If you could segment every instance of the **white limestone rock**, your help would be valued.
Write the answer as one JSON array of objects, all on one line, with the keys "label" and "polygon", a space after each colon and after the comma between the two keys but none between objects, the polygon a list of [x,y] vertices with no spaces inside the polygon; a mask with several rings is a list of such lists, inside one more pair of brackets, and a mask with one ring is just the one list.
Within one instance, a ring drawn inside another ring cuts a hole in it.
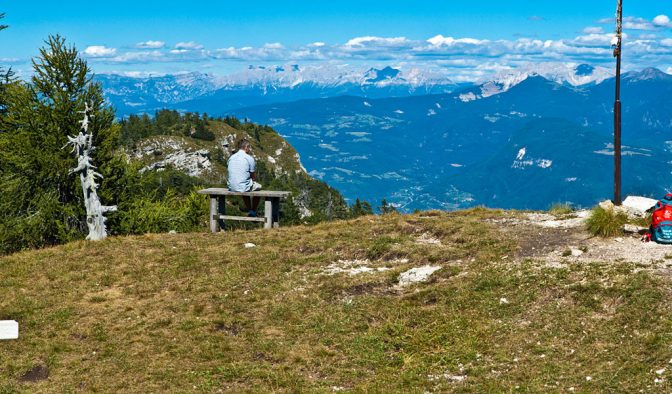
[{"label": "white limestone rock", "polygon": [[643,234],[647,232],[649,230],[645,227],[643,227],[630,224],[625,224],[623,229],[625,233],[639,234]]},{"label": "white limestone rock", "polygon": [[623,201],[622,206],[630,216],[645,217],[648,211],[656,205],[657,201],[653,199],[639,196],[629,196]]},{"label": "white limestone rock", "polygon": [[194,152],[181,151],[177,151],[166,156],[164,160],[158,161],[143,168],[140,172],[155,170],[160,170],[170,165],[176,169],[184,172],[190,176],[196,177],[202,175],[203,173],[212,169],[212,163],[210,159],[210,152],[206,149],[202,149]]},{"label": "white limestone rock", "polygon": [[611,200],[606,200],[601,202],[597,205],[605,210],[613,210],[615,206]]},{"label": "white limestone rock", "polygon": [[413,268],[400,274],[399,279],[399,286],[404,287],[416,283],[422,282],[426,282],[430,277],[434,273],[442,268],[439,266],[435,266],[425,265],[425,266]]}]

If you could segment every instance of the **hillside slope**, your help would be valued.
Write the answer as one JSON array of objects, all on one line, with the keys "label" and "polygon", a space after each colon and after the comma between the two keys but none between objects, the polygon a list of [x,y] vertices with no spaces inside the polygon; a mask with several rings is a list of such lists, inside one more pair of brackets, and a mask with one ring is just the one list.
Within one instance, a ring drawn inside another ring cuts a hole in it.
[{"label": "hillside slope", "polygon": [[[405,392],[612,391],[670,391],[668,363],[672,357],[672,322],[668,248],[627,239],[605,241],[591,238],[582,230],[580,218],[498,211],[474,210],[448,213],[430,212],[406,216],[393,214],[311,226],[264,231],[114,237],[98,243],[80,242],[0,258],[0,319],[18,319],[21,339],[0,343],[0,392],[102,391],[107,392],[321,392],[342,391]],[[425,283],[399,285],[400,274],[425,266],[439,268]],[[245,242],[255,242],[255,248],[243,248]]]},{"label": "hillside slope", "polygon": [[227,161],[231,154],[237,150],[237,142],[246,138],[252,145],[252,155],[257,161],[257,179],[266,190],[286,190],[292,193],[291,198],[281,204],[281,221],[292,223],[348,218],[350,213],[348,205],[339,192],[321,181],[312,178],[303,167],[298,153],[283,137],[269,127],[239,122],[236,118],[213,119],[197,114],[179,114],[175,111],[161,110],[153,119],[146,116],[132,116],[122,122],[122,140],[126,156],[139,167],[141,173],[154,172],[155,177],[162,177],[161,172],[175,170],[191,178],[173,181],[170,174],[163,177],[160,182],[172,182],[171,186],[183,192],[190,190],[185,185],[192,184],[211,187],[227,187]]}]

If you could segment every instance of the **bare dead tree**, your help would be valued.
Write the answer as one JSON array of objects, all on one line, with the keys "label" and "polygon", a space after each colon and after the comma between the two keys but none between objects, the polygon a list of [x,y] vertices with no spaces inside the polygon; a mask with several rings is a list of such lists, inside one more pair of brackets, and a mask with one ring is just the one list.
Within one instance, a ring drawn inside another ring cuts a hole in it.
[{"label": "bare dead tree", "polygon": [[102,205],[97,194],[98,185],[95,178],[102,178],[102,175],[95,171],[91,156],[95,149],[93,145],[93,134],[89,133],[90,117],[91,108],[87,103],[83,112],[84,119],[80,121],[81,127],[79,134],[73,137],[68,136],[68,145],[72,145],[72,152],[76,154],[78,162],[77,167],[70,170],[70,173],[79,173],[84,199],[87,216],[87,224],[89,231],[86,240],[101,240],[107,237],[105,212],[117,211],[117,206],[106,206]]}]

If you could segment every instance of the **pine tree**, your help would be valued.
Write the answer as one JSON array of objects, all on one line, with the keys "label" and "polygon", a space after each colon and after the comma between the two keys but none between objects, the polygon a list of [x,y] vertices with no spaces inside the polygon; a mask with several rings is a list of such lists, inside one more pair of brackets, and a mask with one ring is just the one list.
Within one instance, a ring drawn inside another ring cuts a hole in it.
[{"label": "pine tree", "polygon": [[46,47],[40,49],[40,56],[33,60],[34,75],[29,84],[15,83],[8,85],[4,98],[6,102],[6,113],[0,120],[0,129],[6,131],[0,134],[0,252],[63,242],[82,237],[86,229],[79,179],[69,173],[70,168],[76,167],[76,161],[64,147],[68,141],[68,136],[79,133],[81,113],[87,102],[91,107],[92,120],[89,126],[95,136],[93,144],[98,148],[94,155],[95,162],[101,164],[99,170],[104,175],[109,170],[105,164],[111,159],[117,143],[118,127],[113,125],[114,114],[111,108],[105,106],[101,86],[91,83],[91,72],[86,62],[79,58],[78,52],[74,46],[67,46],[64,39],[59,36],[49,36]]},{"label": "pine tree", "polygon": [[[15,74],[11,68],[5,69],[0,64],[0,116],[4,115],[6,111],[6,105],[5,98],[7,86],[16,80],[14,78]],[[1,31],[9,27],[6,25],[0,24],[0,31]],[[5,15],[4,13],[0,13],[0,20],[4,19]]]},{"label": "pine tree", "polygon": [[397,212],[396,207],[395,209],[394,205],[388,203],[388,202],[384,197],[381,201],[381,205],[379,208],[381,214],[387,214]]},{"label": "pine tree", "polygon": [[350,208],[350,212],[352,217],[354,218],[362,216],[369,215],[373,214],[373,210],[371,204],[366,201],[361,201],[358,197],[354,204]]}]

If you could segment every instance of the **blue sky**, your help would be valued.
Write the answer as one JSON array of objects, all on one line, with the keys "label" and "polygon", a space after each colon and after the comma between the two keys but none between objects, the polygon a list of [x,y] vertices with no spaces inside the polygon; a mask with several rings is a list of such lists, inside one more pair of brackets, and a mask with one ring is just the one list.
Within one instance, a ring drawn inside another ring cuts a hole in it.
[{"label": "blue sky", "polygon": [[[433,1],[377,1],[239,1],[128,1],[102,2],[66,1],[0,2],[0,11],[7,14],[4,22],[11,28],[0,33],[0,62],[11,65],[23,72],[28,72],[28,62],[49,34],[59,33],[78,48],[97,72],[156,72],[205,71],[224,74],[241,69],[250,64],[327,63],[416,65],[460,73],[466,78],[529,62],[567,62],[610,63],[609,43],[616,0],[552,1],[548,0],[470,1],[453,0]],[[656,66],[666,71],[672,68],[672,0],[625,0],[626,34],[625,68]]]}]

